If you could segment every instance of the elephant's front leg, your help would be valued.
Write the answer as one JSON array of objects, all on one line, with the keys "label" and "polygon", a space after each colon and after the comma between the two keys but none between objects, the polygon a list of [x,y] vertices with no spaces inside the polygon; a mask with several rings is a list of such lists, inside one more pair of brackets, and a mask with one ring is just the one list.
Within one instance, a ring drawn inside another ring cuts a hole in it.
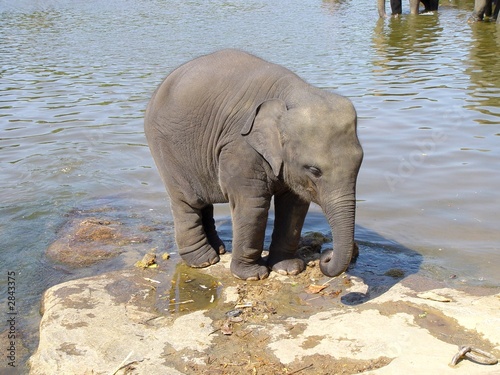
[{"label": "elephant's front leg", "polygon": [[287,192],[281,195],[275,196],[275,220],[268,262],[269,267],[274,271],[286,275],[296,275],[304,270],[305,266],[303,260],[297,258],[296,254],[304,221],[309,207],[309,203],[304,201],[298,196],[292,192]]},{"label": "elephant's front leg", "polygon": [[243,187],[233,194],[229,198],[233,223],[233,243],[232,258],[230,268],[233,275],[239,279],[248,280],[259,280],[268,277],[269,271],[261,257],[263,246],[270,204],[270,196],[255,196],[253,191],[248,191]]}]

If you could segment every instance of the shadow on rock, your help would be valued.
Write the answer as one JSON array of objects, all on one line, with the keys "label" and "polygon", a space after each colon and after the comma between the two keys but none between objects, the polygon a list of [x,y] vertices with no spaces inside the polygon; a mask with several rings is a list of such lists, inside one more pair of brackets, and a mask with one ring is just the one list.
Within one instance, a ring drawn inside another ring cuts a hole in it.
[{"label": "shadow on rock", "polygon": [[[329,279],[320,272],[318,264],[321,253],[332,247],[332,239],[330,226],[321,212],[310,211],[307,216],[297,254],[308,266],[305,272],[295,277],[295,281],[313,282],[314,286],[323,287],[328,285],[330,292],[322,291],[316,295],[333,297],[341,295],[340,304],[353,306],[361,304],[379,296],[407,277],[418,272],[423,261],[423,256],[417,252],[361,226],[356,226],[356,236],[355,240],[359,249],[359,255],[351,264],[345,274],[342,276]],[[226,217],[217,221],[219,233],[226,244],[229,252],[231,251],[231,222]],[[265,248],[269,248],[274,219],[273,213],[271,213],[266,231],[266,239]],[[348,294],[342,295],[345,289],[349,289]],[[315,298],[314,303],[320,303]]]},{"label": "shadow on rock", "polygon": [[346,305],[359,305],[379,296],[387,291],[402,280],[410,275],[418,272],[423,261],[423,255],[396,242],[389,240],[366,228],[356,226],[356,241],[359,247],[359,255],[357,259],[349,268],[346,274],[362,279],[363,283],[359,285],[359,290],[352,291],[341,297],[341,302]]}]

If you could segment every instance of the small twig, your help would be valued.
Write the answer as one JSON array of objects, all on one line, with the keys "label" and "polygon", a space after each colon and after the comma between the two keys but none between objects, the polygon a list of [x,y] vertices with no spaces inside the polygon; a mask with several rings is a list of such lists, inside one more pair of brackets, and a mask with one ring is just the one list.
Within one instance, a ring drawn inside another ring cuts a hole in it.
[{"label": "small twig", "polygon": [[292,372],[288,374],[291,375],[296,374],[302,371],[313,367],[313,364],[312,363],[308,365]]},{"label": "small twig", "polygon": [[268,336],[258,341],[259,343],[263,343],[263,342],[268,340],[272,337]]},{"label": "small twig", "polygon": [[151,321],[162,317],[163,316],[157,316],[150,318],[144,321],[144,323],[147,323]]},{"label": "small twig", "polygon": [[115,375],[118,371],[127,367],[135,363],[138,363],[144,361],[144,359],[142,360],[135,360],[127,363],[122,366],[116,370],[116,372],[112,375]]},{"label": "small twig", "polygon": [[176,302],[169,303],[170,306],[175,305],[185,304],[189,303],[193,303],[195,301],[193,300],[188,300],[184,301]]},{"label": "small twig", "polygon": [[251,330],[247,332],[241,336],[240,337],[240,338],[244,338],[249,334],[253,332],[252,330]]},{"label": "small twig", "polygon": [[160,281],[145,277],[143,279],[147,281],[153,282],[155,283],[159,283],[157,284],[161,283]]},{"label": "small twig", "polygon": [[124,363],[126,363],[126,361],[130,358],[133,353],[133,352],[132,350],[120,364],[118,367],[115,371],[111,373],[111,375],[115,375],[123,366]]},{"label": "small twig", "polygon": [[337,277],[333,277],[331,278],[321,285],[324,286],[327,284],[328,284],[336,278]]},{"label": "small twig", "polygon": [[244,308],[248,308],[253,307],[253,303],[251,302],[243,302],[245,303],[237,304],[235,307],[235,309]]},{"label": "small twig", "polygon": [[134,352],[133,349],[125,358],[122,362],[122,363],[119,364],[117,369],[110,374],[113,375],[117,375],[115,374],[123,368],[124,368],[133,363],[140,362],[144,361],[145,360],[137,361],[127,362]]},{"label": "small twig", "polygon": [[318,294],[318,295],[314,297],[307,299],[306,302],[312,301],[316,299],[318,299],[322,297],[323,297],[323,295],[319,293]]},{"label": "small twig", "polygon": [[224,363],[224,366],[243,366],[247,363],[243,362],[241,363]]},{"label": "small twig", "polygon": [[208,334],[209,336],[215,333],[216,332],[222,330],[219,328],[213,331]]}]

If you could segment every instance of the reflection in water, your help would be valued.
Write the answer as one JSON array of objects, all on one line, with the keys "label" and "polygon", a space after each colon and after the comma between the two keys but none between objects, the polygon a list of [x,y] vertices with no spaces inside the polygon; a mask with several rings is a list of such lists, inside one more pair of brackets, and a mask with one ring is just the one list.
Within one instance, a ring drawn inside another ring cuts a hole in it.
[{"label": "reflection in water", "polygon": [[[433,60],[439,57],[439,46],[436,44],[443,32],[443,28],[440,24],[439,19],[436,15],[432,14],[428,16],[416,17],[392,17],[387,22],[381,18],[377,21],[373,36],[373,41],[377,58],[374,61],[374,67],[380,67],[382,71],[409,68],[412,70],[402,71],[403,74],[418,71],[419,68],[428,72],[432,65]],[[434,78],[430,75],[427,75],[428,80]]]},{"label": "reflection in water", "polygon": [[[497,30],[489,24],[466,26],[462,20],[466,12],[456,19],[456,9],[446,7],[436,15],[413,17],[409,16],[378,21],[372,34],[374,94],[382,100],[370,113],[374,118],[371,124],[366,120],[365,136],[372,142],[363,142],[366,156],[360,179],[371,183],[371,190],[361,182],[361,196],[369,198],[359,205],[362,216],[371,216],[374,224],[381,212],[370,199],[388,203],[386,207],[396,207],[391,225],[395,232],[394,238],[410,237],[404,242],[434,256],[447,258],[446,264],[452,268],[465,264],[486,271],[478,264],[484,262],[491,264],[498,255],[498,216],[493,208],[499,197],[494,192],[499,182],[494,168],[499,156],[498,140],[499,108],[499,59]],[[372,144],[374,142],[388,145],[386,151]],[[418,223],[419,229],[410,234],[408,228]],[[460,261],[452,256],[458,251],[461,255]],[[369,225],[372,229],[383,230],[376,225]],[[385,225],[392,221],[385,215]],[[478,124],[496,125],[486,127]]]},{"label": "reflection in water", "polygon": [[472,103],[466,107],[481,112],[484,116],[477,120],[480,124],[499,125],[500,109],[500,28],[493,24],[484,23],[482,24],[474,24],[471,26],[473,38],[468,49],[468,63],[465,70],[470,77],[470,83],[469,87],[471,98],[467,101]]}]

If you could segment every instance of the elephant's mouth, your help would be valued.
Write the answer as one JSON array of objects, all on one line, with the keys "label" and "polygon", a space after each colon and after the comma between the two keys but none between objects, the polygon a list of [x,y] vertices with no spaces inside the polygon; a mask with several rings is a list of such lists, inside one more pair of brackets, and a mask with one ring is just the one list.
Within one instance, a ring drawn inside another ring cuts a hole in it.
[{"label": "elephant's mouth", "polygon": [[295,194],[296,194],[303,200],[307,202],[312,202],[319,205],[319,190],[317,185],[312,180],[305,176],[297,182],[297,178],[290,177],[286,167],[284,169],[284,176],[285,184],[291,188]]}]

